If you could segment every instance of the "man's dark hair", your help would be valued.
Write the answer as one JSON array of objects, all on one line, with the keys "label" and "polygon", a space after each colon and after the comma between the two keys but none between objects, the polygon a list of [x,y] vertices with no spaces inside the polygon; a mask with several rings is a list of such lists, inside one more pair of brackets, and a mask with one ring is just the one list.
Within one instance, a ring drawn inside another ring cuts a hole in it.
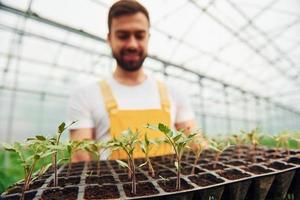
[{"label": "man's dark hair", "polygon": [[109,11],[108,18],[108,28],[109,32],[110,32],[112,21],[113,18],[117,18],[121,16],[128,15],[132,15],[137,13],[140,12],[145,15],[150,25],[149,13],[148,12],[146,8],[135,0],[120,0],[112,5]]}]

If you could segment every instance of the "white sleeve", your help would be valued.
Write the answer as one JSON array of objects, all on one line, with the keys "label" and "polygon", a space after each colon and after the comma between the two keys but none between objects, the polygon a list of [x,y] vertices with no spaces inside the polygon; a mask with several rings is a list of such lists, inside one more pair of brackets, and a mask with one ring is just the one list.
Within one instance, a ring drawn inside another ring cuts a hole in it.
[{"label": "white sleeve", "polygon": [[69,98],[67,109],[67,119],[68,123],[75,121],[77,121],[69,128],[72,129],[87,128],[91,128],[95,127],[95,125],[92,117],[92,113],[88,102],[88,98],[84,93],[82,90],[78,90],[74,92],[73,93]]},{"label": "white sleeve", "polygon": [[176,112],[175,117],[175,123],[185,122],[186,121],[195,119],[195,114],[192,108],[189,100],[189,96],[186,95],[183,90],[176,88],[177,89],[173,88],[174,89],[170,89],[172,93],[172,95],[174,99],[176,108],[175,107]]}]

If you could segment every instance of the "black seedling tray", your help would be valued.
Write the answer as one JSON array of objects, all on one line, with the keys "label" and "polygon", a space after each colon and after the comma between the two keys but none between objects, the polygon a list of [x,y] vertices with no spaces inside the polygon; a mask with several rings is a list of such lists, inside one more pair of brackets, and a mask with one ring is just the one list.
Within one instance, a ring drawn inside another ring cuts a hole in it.
[{"label": "black seedling tray", "polygon": [[[69,200],[90,199],[172,199],[229,200],[284,200],[288,192],[295,199],[299,199],[300,193],[299,189],[300,177],[300,153],[294,150],[290,156],[285,156],[285,152],[281,152],[280,156],[272,156],[272,149],[268,149],[260,148],[257,153],[259,156],[256,163],[251,163],[247,156],[247,147],[243,147],[246,149],[240,159],[236,159],[235,149],[228,149],[221,156],[220,162],[217,163],[217,169],[212,169],[213,159],[213,152],[209,151],[205,151],[202,155],[194,175],[190,174],[194,161],[194,156],[190,153],[185,154],[182,161],[182,171],[181,182],[183,190],[179,191],[168,191],[175,187],[172,180],[176,178],[176,173],[173,156],[157,157],[152,158],[152,163],[155,169],[157,175],[153,179],[148,173],[146,165],[137,171],[137,179],[138,181],[137,190],[140,196],[131,196],[130,192],[131,184],[130,179],[128,179],[126,170],[118,165],[116,161],[101,161],[101,167],[100,176],[96,176],[96,162],[72,164],[71,171],[68,172],[68,165],[61,165],[58,171],[60,177],[59,182],[60,187],[54,188],[52,185],[54,175],[51,170],[33,182],[38,183],[30,190],[26,192],[26,199],[58,199],[51,196],[55,193],[59,194],[59,199]],[[2,194],[1,199],[5,200],[16,199],[20,199],[20,192],[21,188],[18,183]],[[143,163],[143,159],[136,159],[136,165]],[[170,180],[165,180],[160,177],[168,178]]]}]

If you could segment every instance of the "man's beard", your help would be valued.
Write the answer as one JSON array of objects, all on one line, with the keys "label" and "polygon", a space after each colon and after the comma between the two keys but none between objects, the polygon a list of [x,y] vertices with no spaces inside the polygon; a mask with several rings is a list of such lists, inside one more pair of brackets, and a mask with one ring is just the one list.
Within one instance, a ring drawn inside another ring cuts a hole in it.
[{"label": "man's beard", "polygon": [[[128,72],[133,72],[138,70],[141,68],[144,61],[146,57],[147,56],[143,54],[143,51],[141,51],[128,49],[126,50],[121,50],[119,55],[117,53],[113,51],[112,53],[114,58],[116,59],[118,66],[119,66],[124,70]],[[135,61],[125,61],[122,57],[128,53],[137,53],[140,58],[139,60]]]}]

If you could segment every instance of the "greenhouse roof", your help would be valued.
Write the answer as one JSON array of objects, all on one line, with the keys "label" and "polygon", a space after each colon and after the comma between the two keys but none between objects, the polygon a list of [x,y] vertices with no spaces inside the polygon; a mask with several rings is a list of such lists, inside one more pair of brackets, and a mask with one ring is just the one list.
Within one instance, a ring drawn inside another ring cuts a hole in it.
[{"label": "greenhouse roof", "polygon": [[[211,85],[216,81],[253,94],[273,101],[286,106],[298,112],[300,111],[300,48],[300,2],[296,0],[257,0],[253,1],[241,0],[155,0],[149,1],[141,1],[149,10],[151,21],[151,34],[149,52],[153,60],[149,59],[145,64],[154,69],[162,67],[155,61],[162,60],[164,65],[176,65],[208,78],[206,84]],[[69,82],[70,88],[74,78],[78,81],[85,80],[87,76],[92,74],[96,76],[103,74],[103,70],[110,72],[110,68],[99,68],[100,65],[106,66],[111,65],[110,50],[105,41],[107,30],[107,17],[108,9],[114,1],[100,0],[79,0],[75,1],[47,0],[20,0],[16,1],[2,0],[2,9],[9,12],[0,12],[1,26],[1,37],[0,58],[3,87],[12,87],[14,74],[7,74],[7,71],[14,71],[14,65],[10,62],[16,62],[23,65],[18,72],[21,76],[18,81],[24,90],[42,91],[64,96],[68,93],[55,89],[63,83]],[[31,13],[30,17],[22,17],[17,11]],[[46,71],[41,65],[49,66]],[[50,86],[48,80],[53,80]],[[30,69],[26,68],[30,62]],[[180,76],[180,72],[173,72]],[[79,53],[78,49],[86,54]]]}]

